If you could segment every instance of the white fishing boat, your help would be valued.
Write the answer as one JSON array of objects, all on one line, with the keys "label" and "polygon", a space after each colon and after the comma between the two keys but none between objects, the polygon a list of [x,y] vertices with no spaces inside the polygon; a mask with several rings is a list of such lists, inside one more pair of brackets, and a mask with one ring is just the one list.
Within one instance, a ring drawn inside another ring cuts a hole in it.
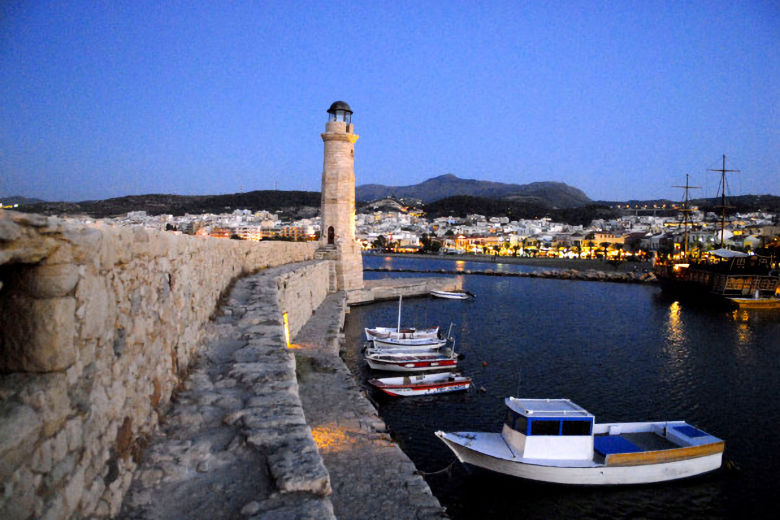
[{"label": "white fishing boat", "polygon": [[452,299],[465,300],[471,298],[477,298],[474,294],[468,291],[453,291],[431,290],[430,295],[435,297],[448,299]]},{"label": "white fishing boat", "polygon": [[394,350],[413,351],[432,351],[437,350],[443,347],[450,341],[454,344],[454,340],[451,335],[452,331],[453,323],[451,323],[446,338],[442,337],[438,338],[411,338],[383,339],[375,338],[372,342],[374,348],[387,350],[390,351]]},{"label": "white fishing boat", "polygon": [[404,372],[417,372],[437,369],[442,368],[454,368],[457,364],[457,358],[454,351],[450,349],[444,349],[434,352],[390,352],[382,350],[368,349],[365,354],[365,358],[370,368],[377,370]]},{"label": "white fishing boat", "polygon": [[421,329],[411,327],[401,328],[402,301],[402,296],[399,296],[397,328],[383,327],[365,328],[364,331],[366,339],[372,341],[376,339],[385,340],[400,340],[437,339],[439,334],[439,326]]},{"label": "white fishing boat", "polygon": [[407,340],[386,340],[374,339],[372,343],[374,347],[378,349],[389,350],[418,351],[433,351],[444,347],[447,343],[447,339],[429,339]]},{"label": "white fishing boat", "polygon": [[721,466],[725,442],[683,421],[669,421],[596,424],[594,416],[568,399],[521,399],[510,397],[504,400],[508,410],[501,433],[473,432],[435,432],[461,462],[512,476],[553,483],[595,485],[639,484],[665,481],[689,477],[715,470]]},{"label": "white fishing boat", "polygon": [[456,391],[467,390],[471,383],[471,378],[452,372],[441,372],[429,374],[421,374],[399,377],[369,379],[368,382],[389,395],[403,397],[436,394]]},{"label": "white fishing boat", "polygon": [[364,330],[366,339],[370,341],[377,339],[437,339],[439,332],[439,326],[421,329],[411,328],[402,328],[399,333],[397,328],[382,327],[366,328]]}]

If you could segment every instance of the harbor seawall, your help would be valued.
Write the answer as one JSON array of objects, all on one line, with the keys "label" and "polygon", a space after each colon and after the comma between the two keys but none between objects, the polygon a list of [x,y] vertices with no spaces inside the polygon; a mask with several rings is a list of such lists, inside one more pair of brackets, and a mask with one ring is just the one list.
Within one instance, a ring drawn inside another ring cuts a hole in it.
[{"label": "harbor seawall", "polygon": [[61,219],[3,211],[0,215],[0,436],[0,518],[30,518],[107,517],[116,516],[145,443],[157,425],[172,396],[199,352],[204,327],[235,278],[272,266],[302,262],[301,267],[287,271],[276,278],[279,308],[287,312],[292,335],[300,329],[328,294],[330,269],[327,261],[312,261],[316,245],[308,243],[274,242],[255,243],[177,235],[145,229],[73,224]]}]

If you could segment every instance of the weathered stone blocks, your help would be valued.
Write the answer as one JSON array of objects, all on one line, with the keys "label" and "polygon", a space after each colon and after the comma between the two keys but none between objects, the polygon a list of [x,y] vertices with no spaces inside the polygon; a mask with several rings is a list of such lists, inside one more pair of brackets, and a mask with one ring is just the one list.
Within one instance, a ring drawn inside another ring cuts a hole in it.
[{"label": "weathered stone blocks", "polygon": [[[236,276],[272,265],[311,260],[315,245],[277,242],[254,243],[183,236],[137,228],[121,228],[102,225],[76,225],[59,219],[0,211],[0,371],[0,472],[4,488],[0,498],[0,518],[31,518],[104,517],[116,515],[137,463],[131,457],[139,442],[156,430],[158,409],[163,409],[201,344],[202,326],[212,314],[223,291]],[[221,417],[230,409],[246,405],[229,394],[218,394],[210,413]],[[301,283],[322,272],[315,268]],[[327,280],[308,284],[314,287],[327,286]],[[291,317],[293,326],[307,311]]]},{"label": "weathered stone blocks", "polygon": [[3,317],[2,339],[3,351],[0,357],[0,370],[7,371],[43,372],[59,371],[67,368],[76,360],[76,352],[74,348],[75,323],[74,316],[76,301],[73,297],[35,299],[19,296],[6,299],[0,307]]}]

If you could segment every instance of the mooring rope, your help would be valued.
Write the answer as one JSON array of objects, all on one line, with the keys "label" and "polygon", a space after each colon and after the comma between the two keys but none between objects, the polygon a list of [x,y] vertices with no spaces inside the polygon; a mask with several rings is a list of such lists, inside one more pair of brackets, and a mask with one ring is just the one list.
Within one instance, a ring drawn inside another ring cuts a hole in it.
[{"label": "mooring rope", "polygon": [[416,470],[416,473],[424,477],[438,474],[446,472],[451,475],[451,471],[456,461],[452,461],[449,465],[442,469],[437,471],[429,472],[425,472],[421,470]]}]

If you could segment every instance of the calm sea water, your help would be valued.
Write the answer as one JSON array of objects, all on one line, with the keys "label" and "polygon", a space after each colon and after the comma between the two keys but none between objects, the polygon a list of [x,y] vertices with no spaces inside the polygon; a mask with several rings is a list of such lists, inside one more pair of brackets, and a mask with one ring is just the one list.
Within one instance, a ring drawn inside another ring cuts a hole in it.
[{"label": "calm sea water", "polygon": [[[449,471],[426,476],[429,485],[454,519],[523,518],[776,518],[780,468],[780,361],[780,315],[765,312],[735,313],[699,308],[665,297],[656,286],[470,275],[463,277],[463,287],[479,296],[472,302],[420,298],[404,300],[401,324],[416,326],[455,324],[456,349],[466,355],[458,369],[474,378],[475,391],[411,398],[388,398],[366,384],[370,372],[359,351],[365,326],[395,326],[398,302],[387,302],[353,308],[346,321],[347,363],[379,405],[379,412],[406,453],[422,472],[431,473],[450,467]],[[597,422],[656,420],[685,420],[725,440],[724,469],[706,475],[672,483],[623,487],[585,487],[546,485],[481,471],[466,470],[433,434],[437,429],[499,431],[504,414],[503,398],[509,396],[571,399],[595,415]],[[364,266],[433,269],[457,269],[456,262],[374,256],[364,258]],[[365,272],[366,279],[404,274]],[[525,266],[493,266],[496,270],[532,269]],[[485,269],[485,265],[461,266],[466,269]]]}]

